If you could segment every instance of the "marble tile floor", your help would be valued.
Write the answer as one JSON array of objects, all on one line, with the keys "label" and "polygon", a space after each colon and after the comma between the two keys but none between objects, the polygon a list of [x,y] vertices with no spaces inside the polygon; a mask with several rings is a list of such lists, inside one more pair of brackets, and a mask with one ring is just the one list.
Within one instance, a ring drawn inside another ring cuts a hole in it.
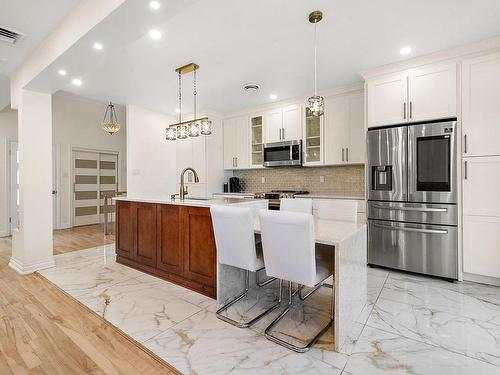
[{"label": "marble tile floor", "polygon": [[[116,263],[113,244],[57,255],[55,268],[44,270],[40,274],[185,374],[222,374],[226,373],[263,374],[342,374],[346,375],[385,374],[500,374],[500,288],[472,283],[450,283],[442,280],[368,267],[367,304],[356,321],[349,338],[339,353],[332,350],[332,331],[325,334],[313,349],[304,354],[295,353],[265,339],[262,332],[274,316],[267,317],[250,329],[239,329],[215,318],[216,303],[212,299],[165,281]],[[289,337],[306,334],[303,322],[318,327],[328,319],[331,288],[322,288],[312,298],[294,309],[291,318],[277,326],[278,333]],[[228,311],[228,315],[236,319],[256,313],[275,301],[277,284],[273,282],[263,295],[252,288],[248,299]],[[277,315],[282,310],[278,309],[272,314]]]}]

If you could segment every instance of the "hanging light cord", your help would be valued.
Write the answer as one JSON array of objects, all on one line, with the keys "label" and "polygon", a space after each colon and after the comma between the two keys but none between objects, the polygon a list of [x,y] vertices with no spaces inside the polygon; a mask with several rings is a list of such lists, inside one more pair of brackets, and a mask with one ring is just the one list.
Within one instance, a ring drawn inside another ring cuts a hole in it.
[{"label": "hanging light cord", "polygon": [[315,97],[317,94],[317,39],[317,22],[315,22],[314,25],[314,91]]},{"label": "hanging light cord", "polygon": [[182,117],[182,110],[181,104],[182,106],[181,93],[181,74],[180,71],[178,75],[179,81],[179,123],[181,123]]},{"label": "hanging light cord", "polygon": [[197,118],[196,115],[196,104],[197,106],[196,100],[197,96],[196,79],[196,70],[195,68],[193,72],[194,76],[194,89],[193,93],[194,97],[194,116],[193,120],[195,120]]}]

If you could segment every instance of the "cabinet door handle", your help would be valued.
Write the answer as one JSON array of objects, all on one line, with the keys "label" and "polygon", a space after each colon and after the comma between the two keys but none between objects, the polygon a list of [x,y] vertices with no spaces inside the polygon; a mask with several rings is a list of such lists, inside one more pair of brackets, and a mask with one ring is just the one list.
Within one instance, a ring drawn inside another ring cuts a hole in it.
[{"label": "cabinet door handle", "polygon": [[468,177],[467,174],[468,174],[467,171],[467,161],[465,161],[464,164],[464,178],[466,181]]},{"label": "cabinet door handle", "polygon": [[346,149],[346,162],[350,161],[349,160],[349,151],[347,147]]},{"label": "cabinet door handle", "polygon": [[467,153],[467,134],[465,134],[464,137],[464,153]]},{"label": "cabinet door handle", "polygon": [[412,105],[412,101],[410,101],[410,105],[409,108],[410,106],[409,111],[410,111],[409,118],[412,119],[412,110],[413,106]]},{"label": "cabinet door handle", "polygon": [[342,163],[344,160],[344,148],[342,148]]},{"label": "cabinet door handle", "polygon": [[231,158],[234,160],[232,160],[233,164],[232,162],[234,168],[236,166],[235,163],[235,157]]},{"label": "cabinet door handle", "polygon": [[282,132],[283,138],[282,138],[284,141],[285,137],[285,128],[282,128]]},{"label": "cabinet door handle", "polygon": [[280,141],[282,138],[281,133],[282,129],[280,127],[279,130],[279,137]]},{"label": "cabinet door handle", "polygon": [[238,167],[238,157],[234,158],[236,159],[236,167]]},{"label": "cabinet door handle", "polygon": [[403,105],[403,119],[406,120],[406,102],[404,102]]}]

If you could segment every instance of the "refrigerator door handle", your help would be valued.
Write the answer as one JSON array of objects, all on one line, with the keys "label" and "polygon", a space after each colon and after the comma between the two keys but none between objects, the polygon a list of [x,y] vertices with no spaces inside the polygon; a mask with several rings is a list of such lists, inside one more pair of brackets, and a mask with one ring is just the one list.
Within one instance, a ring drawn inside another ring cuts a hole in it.
[{"label": "refrigerator door handle", "polygon": [[382,209],[390,210],[405,211],[409,211],[428,212],[448,212],[448,208],[430,208],[410,207],[391,207],[379,205],[374,205],[375,208]]}]

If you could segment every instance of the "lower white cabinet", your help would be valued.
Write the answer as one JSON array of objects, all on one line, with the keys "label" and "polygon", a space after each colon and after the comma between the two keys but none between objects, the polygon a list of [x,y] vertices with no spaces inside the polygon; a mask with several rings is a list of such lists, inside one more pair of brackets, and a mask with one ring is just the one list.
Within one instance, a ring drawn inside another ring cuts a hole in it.
[{"label": "lower white cabinet", "polygon": [[464,216],[463,223],[463,246],[464,272],[484,276],[500,278],[500,217],[470,216]]},{"label": "lower white cabinet", "polygon": [[486,157],[473,157],[464,159],[463,164],[463,252],[464,272],[484,276],[500,278],[500,161],[500,157]]}]

